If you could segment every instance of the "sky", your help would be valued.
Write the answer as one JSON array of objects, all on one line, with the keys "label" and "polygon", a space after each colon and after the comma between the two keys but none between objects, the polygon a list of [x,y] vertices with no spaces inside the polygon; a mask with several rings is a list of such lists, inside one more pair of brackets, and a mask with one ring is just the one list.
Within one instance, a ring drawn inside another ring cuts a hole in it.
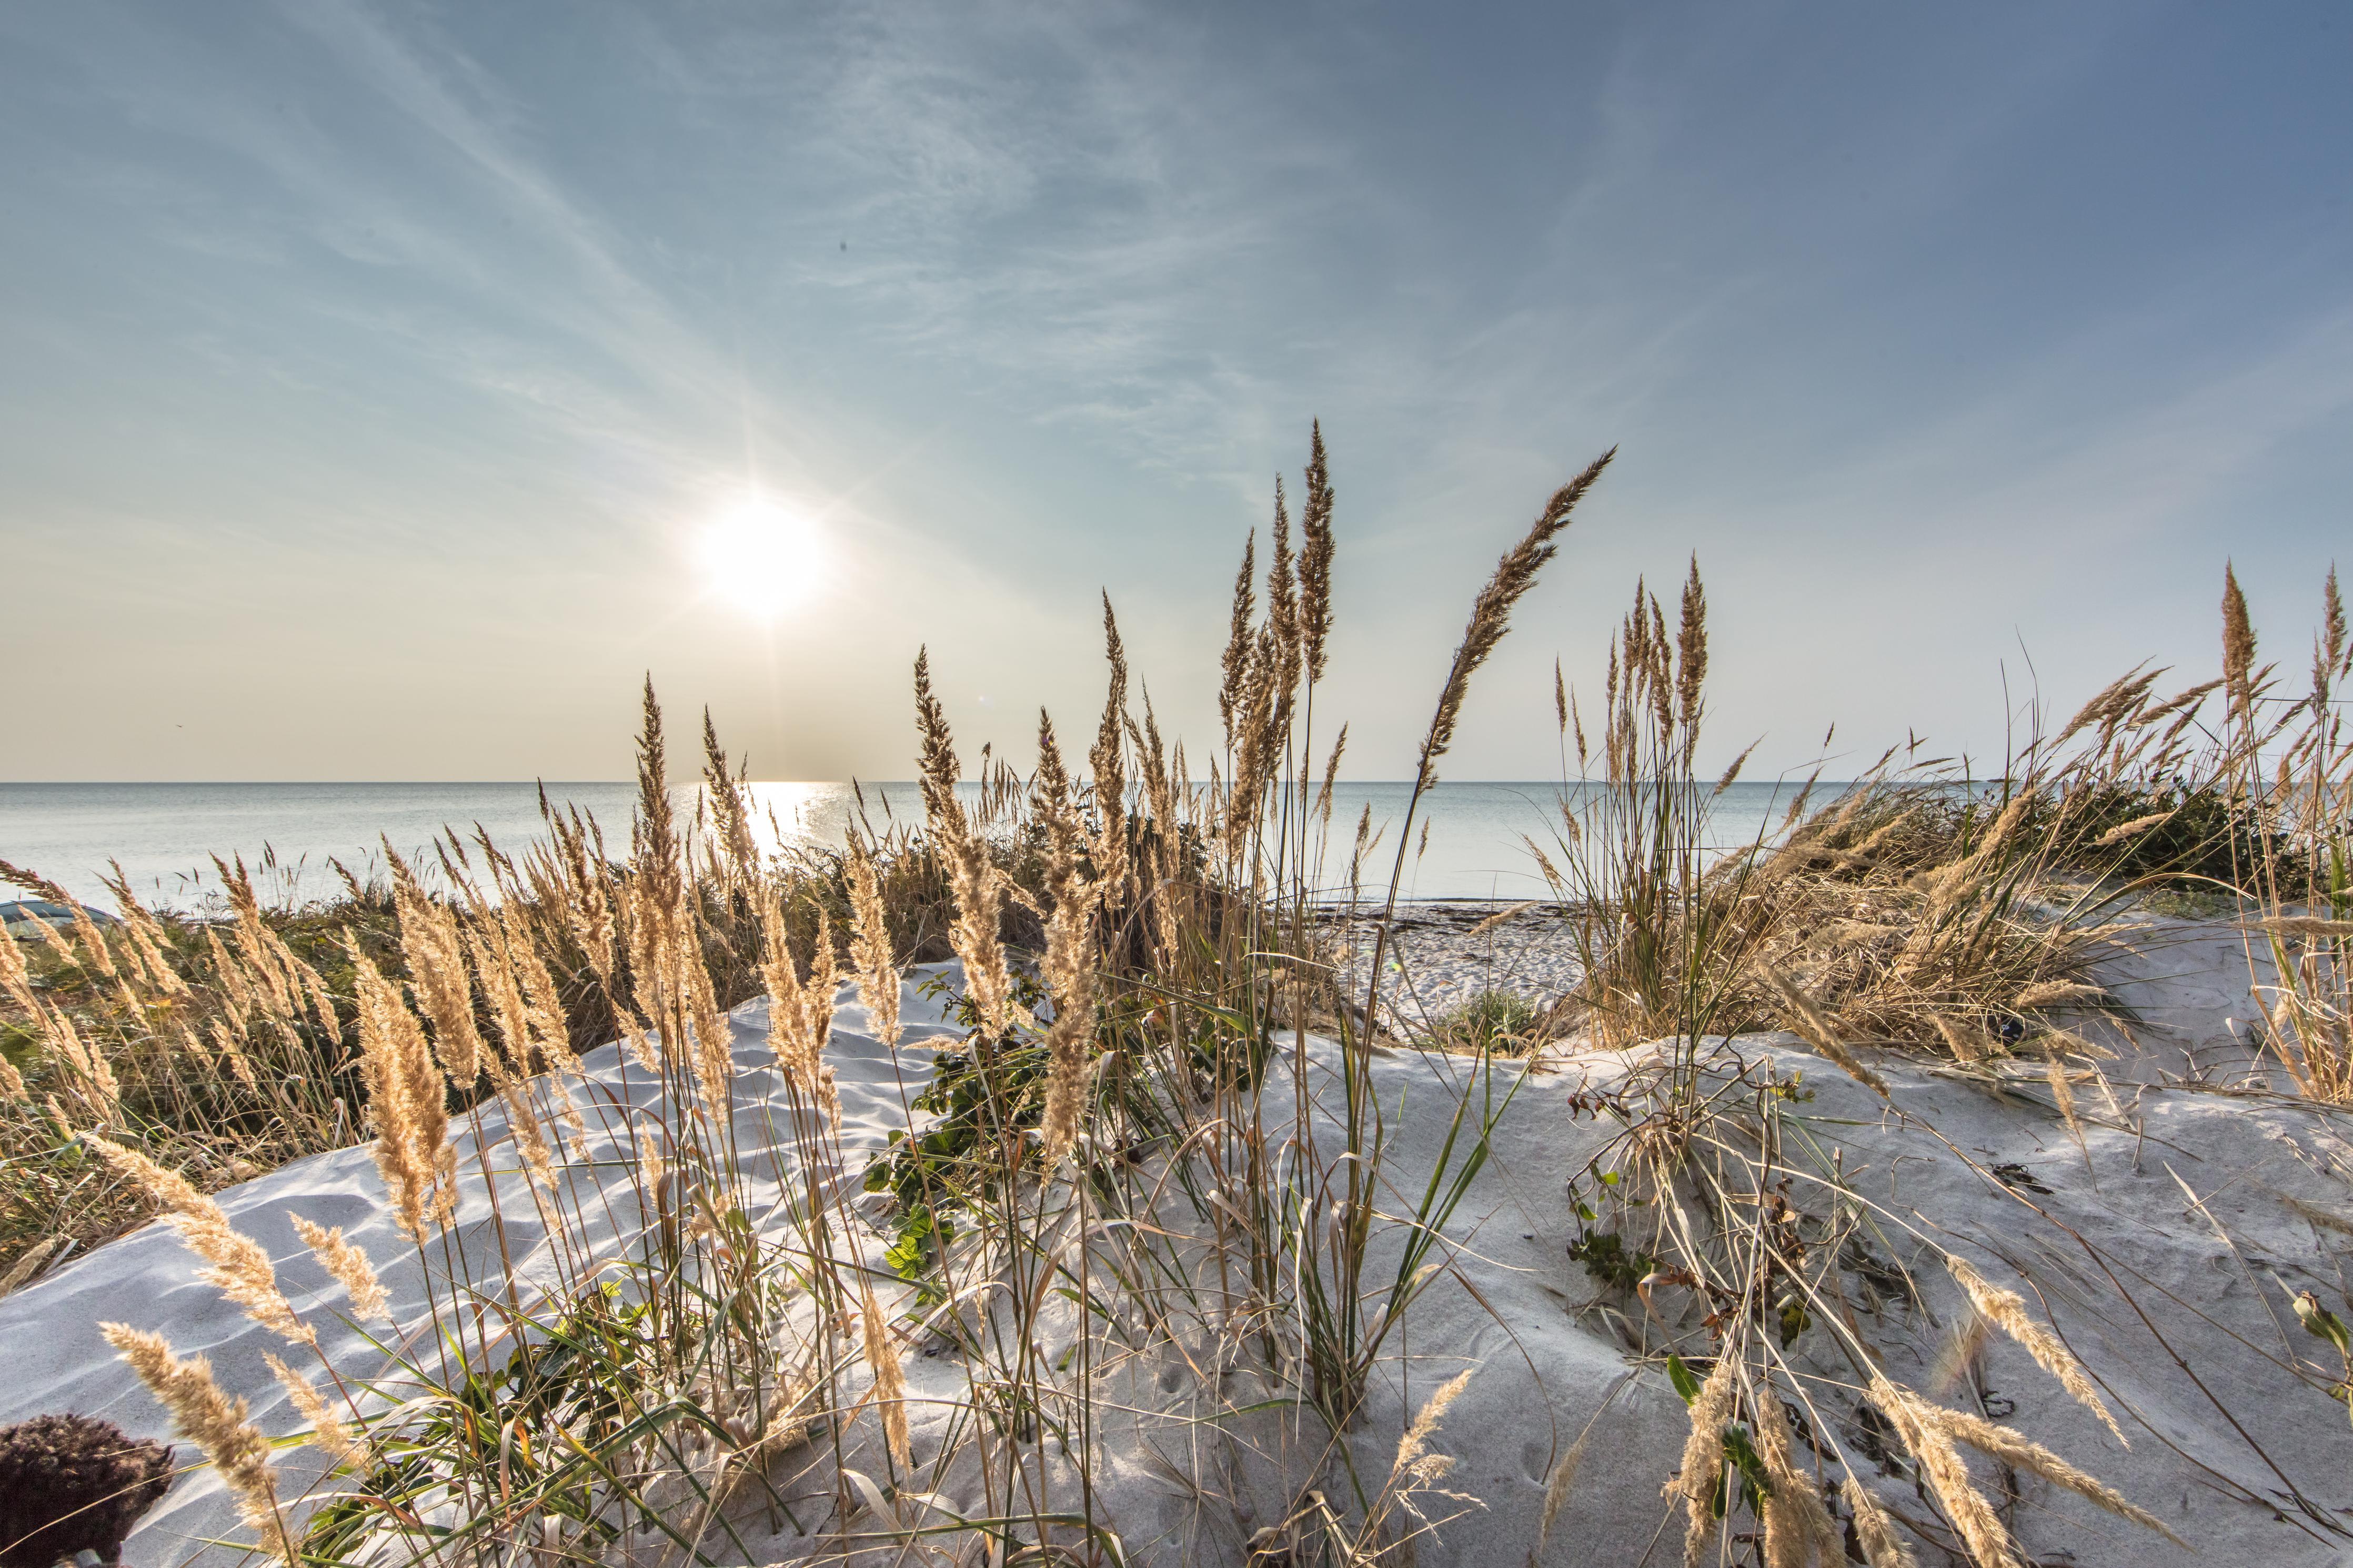
[{"label": "sky", "polygon": [[[1404,776],[1474,592],[1552,489],[1609,447],[1620,453],[1472,695],[1449,777],[1556,777],[1553,661],[1592,700],[1612,626],[1641,578],[1671,588],[1695,553],[1714,612],[1708,758],[1760,742],[1751,774],[1806,767],[1835,721],[1831,773],[1908,735],[1994,760],[2035,700],[2065,710],[2139,659],[2211,673],[2224,561],[2235,561],[2270,654],[2300,668],[2353,507],[2353,11],[2338,4],[1123,5],[155,3],[0,3],[0,779],[609,779],[628,773],[638,683],[649,672],[681,731],[705,708],[757,778],[907,777],[914,749],[909,668],[925,645],[961,742],[1024,760],[1039,705],[1087,734],[1103,690],[1099,593],[1107,589],[1155,710],[1206,755],[1234,563],[1322,420],[1338,496],[1334,668],[1316,711],[1349,721],[1348,775]],[[787,547],[712,557],[712,530],[753,499]]]}]

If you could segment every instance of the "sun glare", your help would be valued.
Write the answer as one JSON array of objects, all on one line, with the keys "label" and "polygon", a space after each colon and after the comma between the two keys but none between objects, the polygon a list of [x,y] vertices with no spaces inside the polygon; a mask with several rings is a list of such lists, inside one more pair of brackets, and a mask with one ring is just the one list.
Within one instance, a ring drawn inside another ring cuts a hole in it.
[{"label": "sun glare", "polygon": [[770,498],[756,494],[744,497],[716,515],[705,528],[698,552],[706,584],[713,595],[749,614],[769,619],[807,602],[820,584],[827,566],[825,542],[816,520]]}]

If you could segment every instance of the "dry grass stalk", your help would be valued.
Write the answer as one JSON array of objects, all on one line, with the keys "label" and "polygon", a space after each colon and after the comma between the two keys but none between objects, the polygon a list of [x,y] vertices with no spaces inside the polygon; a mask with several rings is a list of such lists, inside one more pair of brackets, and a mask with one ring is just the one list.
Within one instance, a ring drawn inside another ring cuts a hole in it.
[{"label": "dry grass stalk", "polygon": [[69,1015],[57,1007],[40,1006],[33,1010],[55,1058],[62,1062],[73,1075],[75,1096],[100,1124],[111,1124],[121,1119],[121,1085],[103,1051],[85,1042]]},{"label": "dry grass stalk", "polygon": [[0,1274],[0,1298],[5,1298],[34,1277],[55,1251],[66,1244],[66,1237],[53,1236],[33,1245],[5,1274]]},{"label": "dry grass stalk", "polygon": [[1054,1003],[1054,1017],[1047,1032],[1049,1065],[1041,1126],[1045,1166],[1050,1172],[1077,1142],[1088,1085],[1089,1052],[1095,1031],[1094,909],[1102,883],[1085,877],[1082,866],[1085,836],[1071,797],[1071,784],[1048,715],[1039,714],[1038,780],[1039,809],[1047,837],[1046,889],[1051,900],[1041,972]]},{"label": "dry grass stalk", "polygon": [[1688,1511],[1684,1559],[1687,1568],[1699,1563],[1715,1521],[1714,1505],[1721,1481],[1723,1427],[1729,1417],[1736,1387],[1736,1357],[1721,1354],[1689,1407],[1689,1430],[1677,1473],[1665,1489],[1666,1495],[1683,1497]]},{"label": "dry grass stalk", "polygon": [[343,1237],[342,1227],[325,1229],[307,1218],[290,1211],[289,1217],[297,1234],[328,1274],[345,1289],[355,1316],[391,1321],[388,1293],[381,1283],[364,1250]]},{"label": "dry grass stalk", "polygon": [[1243,716],[1249,681],[1253,643],[1252,626],[1255,605],[1255,530],[1250,531],[1235,583],[1229,639],[1221,657],[1222,678],[1218,700],[1228,752],[1236,748],[1238,723]]},{"label": "dry grass stalk", "polygon": [[497,1093],[508,1111],[508,1130],[530,1180],[543,1193],[552,1196],[558,1186],[550,1147],[531,1100],[527,1084],[501,1072],[498,1076]]},{"label": "dry grass stalk", "polygon": [[2232,715],[2245,725],[2253,725],[2253,675],[2257,646],[2245,598],[2235,576],[2234,564],[2226,563],[2225,584],[2221,608],[2223,626],[2222,642],[2224,682]]},{"label": "dry grass stalk", "polygon": [[438,1224],[454,1211],[455,1191],[440,1182],[445,1162],[454,1163],[454,1148],[448,1145],[446,1088],[418,1021],[397,989],[363,952],[353,949],[354,982],[364,1073],[370,1093],[370,1111],[378,1133],[375,1155],[401,1228],[421,1247],[428,1216]]},{"label": "dry grass stalk", "polygon": [[882,1420],[888,1449],[895,1464],[902,1470],[912,1468],[913,1461],[909,1421],[905,1405],[905,1376],[895,1342],[890,1332],[871,1285],[861,1290],[862,1318],[865,1353],[874,1377],[874,1394]]},{"label": "dry grass stalk", "polygon": [[1298,564],[1300,586],[1299,616],[1306,679],[1311,685],[1324,678],[1326,665],[1326,642],[1333,622],[1330,579],[1335,547],[1332,527],[1335,496],[1329,479],[1328,462],[1318,420],[1312,426],[1311,451],[1304,476],[1305,489],[1301,518],[1302,544]]},{"label": "dry grass stalk", "polygon": [[2030,984],[2020,992],[2010,1004],[2013,1011],[2023,1012],[2098,1001],[2106,995],[2105,987],[2079,982],[2046,981]]},{"label": "dry grass stalk", "polygon": [[1013,1027],[1014,1012],[1007,958],[1001,937],[1002,880],[991,860],[984,835],[970,823],[955,792],[959,769],[947,721],[932,689],[926,651],[919,653],[915,668],[915,689],[922,750],[920,773],[927,816],[947,868],[957,911],[950,931],[950,943],[964,965],[965,987],[986,1027],[999,1036]]},{"label": "dry grass stalk", "polygon": [[1869,1568],[1919,1568],[1916,1557],[1898,1534],[1894,1520],[1851,1471],[1843,1482],[1843,1492],[1852,1516],[1856,1536]]},{"label": "dry grass stalk", "polygon": [[1949,1273],[1968,1295],[1978,1312],[2016,1342],[2080,1404],[2095,1415],[2125,1447],[2130,1443],[2105,1405],[2083,1366],[2052,1330],[2031,1318],[2021,1295],[1990,1283],[1963,1258],[1947,1253],[1945,1259]]},{"label": "dry grass stalk", "polygon": [[180,1231],[185,1244],[208,1262],[198,1275],[256,1321],[290,1342],[316,1345],[316,1333],[301,1321],[278,1288],[273,1266],[265,1248],[233,1227],[220,1206],[175,1173],[166,1170],[142,1153],[87,1131],[81,1141],[114,1169],[142,1185],[168,1212],[165,1221]]},{"label": "dry grass stalk", "polygon": [[2122,1494],[2013,1430],[1968,1413],[1915,1401],[1917,1418],[2001,1462],[2033,1474],[2086,1499],[2107,1511],[2167,1537],[2178,1545],[2187,1545],[2156,1517],[2132,1504]]},{"label": "dry grass stalk", "polygon": [[339,1415],[329,1405],[310,1379],[296,1371],[273,1353],[264,1352],[264,1361],[288,1394],[298,1413],[312,1426],[312,1444],[342,1462],[356,1469],[373,1462],[373,1455]]},{"label": "dry grass stalk", "polygon": [[1553,1528],[1572,1490],[1592,1436],[1593,1427],[1589,1425],[1576,1439],[1556,1465],[1547,1479],[1540,1517],[1537,1537],[1531,1552],[1531,1563],[1539,1557]]},{"label": "dry grass stalk", "polygon": [[2001,1520],[1971,1480],[1965,1464],[1945,1429],[1930,1417],[1936,1409],[1894,1384],[1882,1374],[1873,1374],[1871,1399],[1885,1415],[1919,1464],[1921,1474],[1978,1568],[2021,1568]]},{"label": "dry grass stalk", "polygon": [[1392,1475],[1410,1474],[1427,1451],[1428,1439],[1437,1431],[1448,1408],[1466,1387],[1476,1368],[1466,1369],[1443,1384],[1429,1397],[1401,1436],[1392,1468]]},{"label": "dry grass stalk", "polygon": [[1931,1014],[1930,1021],[1957,1060],[1966,1063],[1980,1061],[1995,1054],[1995,1048],[1989,1037],[1973,1026],[1968,1026],[1942,1012]]},{"label": "dry grass stalk", "polygon": [[2112,847],[2170,819],[2176,813],[2170,810],[2147,815],[2129,820],[2107,830],[2093,841],[2095,847]]},{"label": "dry grass stalk", "polygon": [[1814,1482],[1797,1468],[1794,1436],[1778,1395],[1767,1382],[1755,1394],[1757,1445],[1771,1486],[1763,1504],[1764,1552],[1767,1568],[1816,1568],[1817,1564],[1837,1565],[1844,1557],[1841,1533],[1824,1505]]},{"label": "dry grass stalk", "polygon": [[853,830],[849,838],[846,860],[851,911],[851,952],[860,999],[867,1008],[876,1037],[887,1047],[895,1048],[900,1037],[899,1011],[901,982],[877,873],[871,855],[862,838]]},{"label": "dry grass stalk", "polygon": [[1767,971],[1763,977],[1785,1004],[1799,1035],[1807,1043],[1858,1080],[1884,1097],[1889,1093],[1884,1079],[1859,1060],[1838,1037],[1832,1025],[1811,1000],[1779,973]]},{"label": "dry grass stalk", "polygon": [[483,1046],[477,1026],[457,917],[448,906],[429,899],[408,866],[385,839],[383,846],[392,874],[404,955],[422,1008],[433,1026],[433,1047],[450,1081],[462,1091],[470,1088],[480,1075]]},{"label": "dry grass stalk", "polygon": [[2045,1039],[2043,1046],[2046,1068],[2046,1079],[2052,1091],[2054,1101],[2071,1134],[2081,1147],[2084,1139],[2084,1131],[2076,1109],[2073,1089],[2066,1069],[2056,1050]]},{"label": "dry grass stalk", "polygon": [[807,1102],[820,1108],[831,1123],[839,1124],[839,1104],[832,1069],[823,1058],[830,1034],[833,997],[838,985],[829,925],[821,917],[810,976],[804,982],[791,949],[782,909],[771,901],[765,921],[765,959],[761,972],[769,995],[769,1045],[789,1085]]},{"label": "dry grass stalk", "polygon": [[1983,1311],[1973,1310],[1947,1338],[1925,1382],[1930,1391],[1940,1397],[1950,1391],[1978,1358],[1991,1333],[1991,1324]]},{"label": "dry grass stalk", "polygon": [[201,1447],[236,1501],[240,1518],[261,1533],[265,1549],[300,1568],[300,1554],[281,1518],[269,1439],[250,1423],[245,1399],[231,1400],[216,1384],[205,1355],[179,1359],[163,1337],[112,1321],[100,1324],[102,1334],[173,1416],[174,1430]]},{"label": "dry grass stalk", "polygon": [[1506,632],[1511,610],[1557,551],[1557,537],[1569,523],[1574,508],[1596,482],[1615,455],[1614,447],[1553,495],[1523,539],[1501,558],[1496,569],[1478,596],[1419,753],[1417,780],[1423,788],[1436,780],[1435,763],[1451,748],[1471,676],[1485,662]]},{"label": "dry grass stalk", "polygon": [[1128,849],[1129,814],[1123,742],[1125,723],[1129,671],[1113,608],[1106,591],[1103,597],[1103,627],[1109,672],[1105,705],[1089,757],[1095,805],[1100,820],[1092,855],[1100,879],[1107,889],[1124,889],[1134,871]]},{"label": "dry grass stalk", "polygon": [[[733,1089],[733,1028],[718,1004],[713,984],[696,940],[693,914],[681,899],[674,927],[677,936],[666,945],[671,957],[670,994],[682,1002],[692,1040],[691,1062],[702,1098],[718,1125],[725,1125],[731,1114]],[[828,984],[823,994],[829,1025],[832,987]],[[826,959],[830,960],[829,937]]]}]

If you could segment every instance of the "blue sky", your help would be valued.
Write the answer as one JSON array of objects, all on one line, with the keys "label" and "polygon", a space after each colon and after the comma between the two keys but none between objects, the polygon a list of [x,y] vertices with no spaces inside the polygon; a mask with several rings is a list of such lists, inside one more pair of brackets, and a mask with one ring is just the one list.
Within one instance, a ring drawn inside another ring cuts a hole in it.
[{"label": "blue sky", "polygon": [[[1696,550],[1716,613],[1715,741],[1776,768],[1803,763],[1835,719],[1842,753],[1868,755],[1907,731],[1998,754],[2008,685],[2066,707],[2143,657],[2206,672],[2224,558],[2236,558],[2271,651],[2298,664],[2353,499],[2353,19],[2343,5],[1049,5],[157,4],[0,7],[0,541],[16,677],[1,698],[10,778],[580,778],[620,774],[641,670],[683,715],[706,703],[761,777],[904,776],[912,751],[907,666],[927,641],[961,733],[1021,750],[1037,704],[1082,727],[1100,697],[1095,590],[1109,585],[1163,716],[1205,742],[1233,559],[1320,416],[1333,450],[1341,535],[1334,690],[1358,777],[1402,774],[1472,592],[1550,488],[1608,446],[1622,454],[1472,699],[1453,777],[1550,775],[1552,658],[1588,687],[1636,576],[1672,580]],[[819,590],[780,618],[743,614],[697,564],[700,531],[752,484],[818,521],[830,561]]]}]

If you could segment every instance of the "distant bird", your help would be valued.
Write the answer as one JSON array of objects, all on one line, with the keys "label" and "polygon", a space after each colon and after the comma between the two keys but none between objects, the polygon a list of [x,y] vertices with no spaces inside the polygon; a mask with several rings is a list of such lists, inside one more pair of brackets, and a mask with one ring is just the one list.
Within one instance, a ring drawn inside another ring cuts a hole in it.
[{"label": "distant bird", "polygon": [[0,1568],[53,1568],[59,1561],[89,1551],[105,1564],[120,1564],[122,1544],[138,1519],[161,1499],[171,1484],[173,1449],[158,1441],[132,1438],[110,1422],[84,1415],[44,1415],[0,1429]]}]

